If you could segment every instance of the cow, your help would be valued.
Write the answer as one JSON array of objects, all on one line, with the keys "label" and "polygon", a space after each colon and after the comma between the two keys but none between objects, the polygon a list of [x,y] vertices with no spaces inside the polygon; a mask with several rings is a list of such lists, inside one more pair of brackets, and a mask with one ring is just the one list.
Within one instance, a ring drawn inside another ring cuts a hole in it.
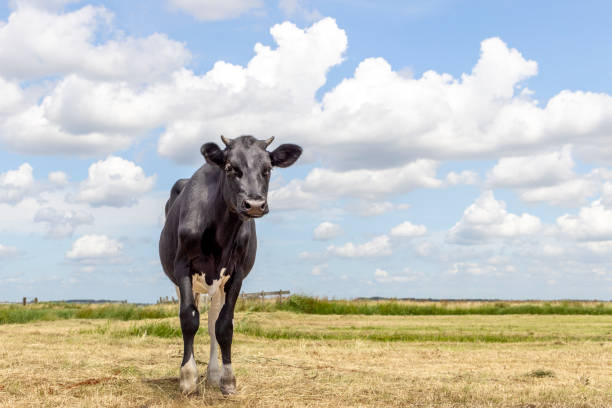
[{"label": "cow", "polygon": [[[196,391],[198,377],[193,347],[195,335],[199,327],[199,293],[207,293],[211,301],[208,313],[208,330],[210,337],[210,354],[206,380],[208,384],[219,387],[224,395],[236,393],[236,387],[231,362],[234,308],[241,289],[242,282],[252,268],[255,260],[257,241],[254,219],[264,216],[269,211],[267,196],[271,169],[275,167],[287,167],[295,163],[302,153],[302,148],[294,144],[282,144],[270,153],[266,150],[275,138],[260,140],[248,135],[231,139],[221,136],[226,149],[222,150],[216,143],[204,143],[200,150],[206,161],[189,179],[179,179],[173,186],[165,207],[166,221],[160,236],[159,249],[161,263],[168,278],[176,285],[179,296],[179,315],[184,345],[183,357],[180,369],[180,389],[183,394],[190,394]],[[223,367],[219,367],[217,343],[220,347]]]}]

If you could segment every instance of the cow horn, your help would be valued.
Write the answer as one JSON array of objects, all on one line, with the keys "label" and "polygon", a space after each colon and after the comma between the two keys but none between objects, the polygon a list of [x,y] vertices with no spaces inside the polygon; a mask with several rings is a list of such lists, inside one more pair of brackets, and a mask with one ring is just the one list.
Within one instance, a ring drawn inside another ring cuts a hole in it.
[{"label": "cow horn", "polygon": [[271,137],[267,139],[264,141],[265,147],[267,147],[274,141],[275,137],[273,136],[271,136]]},{"label": "cow horn", "polygon": [[232,143],[232,140],[225,137],[226,136],[221,135],[221,139],[224,144],[228,147],[230,147]]}]

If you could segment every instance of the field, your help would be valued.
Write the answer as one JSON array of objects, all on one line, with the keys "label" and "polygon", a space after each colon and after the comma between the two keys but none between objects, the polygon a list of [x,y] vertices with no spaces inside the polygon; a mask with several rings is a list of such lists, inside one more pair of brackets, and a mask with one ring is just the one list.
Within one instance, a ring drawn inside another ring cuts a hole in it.
[{"label": "field", "polygon": [[[240,304],[236,315],[233,360],[239,394],[224,398],[218,390],[204,387],[203,379],[198,395],[185,397],[179,394],[177,377],[182,348],[176,305],[159,306],[42,304],[25,306],[0,306],[0,407],[44,406],[49,407],[194,407],[198,406],[245,407],[585,407],[612,407],[612,305],[608,303],[539,302],[495,303],[338,302],[294,297],[282,304],[253,301]],[[196,338],[196,358],[200,374],[205,373],[208,356],[206,313],[202,313],[201,331]]]}]

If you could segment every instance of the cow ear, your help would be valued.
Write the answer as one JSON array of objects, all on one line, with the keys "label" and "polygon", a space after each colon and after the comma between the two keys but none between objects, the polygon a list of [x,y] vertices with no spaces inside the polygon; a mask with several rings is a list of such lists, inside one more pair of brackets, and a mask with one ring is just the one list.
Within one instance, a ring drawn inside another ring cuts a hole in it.
[{"label": "cow ear", "polygon": [[282,144],[273,151],[269,153],[272,165],[277,167],[281,167],[283,168],[288,167],[295,163],[300,156],[302,152],[302,148],[300,146],[293,144]]},{"label": "cow ear", "polygon": [[225,155],[223,151],[219,148],[217,144],[213,143],[206,143],[201,146],[201,153],[209,164],[215,165],[221,167],[223,167],[225,163]]}]

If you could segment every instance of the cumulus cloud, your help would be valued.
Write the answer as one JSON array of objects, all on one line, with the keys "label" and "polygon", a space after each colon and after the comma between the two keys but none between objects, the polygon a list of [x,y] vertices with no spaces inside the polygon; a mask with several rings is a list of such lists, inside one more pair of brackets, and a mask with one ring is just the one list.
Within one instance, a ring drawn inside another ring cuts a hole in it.
[{"label": "cumulus cloud", "polygon": [[169,4],[192,15],[197,19],[201,21],[211,21],[235,18],[254,9],[262,8],[263,4],[261,0],[168,0]]},{"label": "cumulus cloud", "polygon": [[34,184],[33,169],[28,163],[24,163],[16,170],[11,170],[0,174],[0,202],[3,202],[11,204],[16,204],[26,197],[26,196],[31,190]]},{"label": "cumulus cloud", "polygon": [[284,199],[292,199],[295,205],[300,205],[304,208],[316,208],[320,201],[342,197],[360,197],[366,199],[371,199],[405,193],[417,188],[436,188],[441,186],[442,182],[436,178],[437,163],[433,161],[422,159],[398,168],[371,170],[366,169],[346,171],[337,171],[321,168],[316,168],[309,172],[305,179],[295,179],[280,188],[270,191],[269,199],[272,206],[279,202],[282,208],[287,208],[283,204]]},{"label": "cumulus cloud", "polygon": [[[168,125],[158,144],[159,154],[180,162],[192,162],[199,159],[199,149],[203,135],[216,135],[220,133],[228,135],[253,134],[262,137],[272,134],[279,135],[293,135],[291,142],[303,142],[311,135],[317,118],[313,116],[313,110],[317,110],[316,91],[325,84],[328,70],[342,61],[347,44],[347,38],[344,30],[340,30],[333,19],[325,18],[302,30],[290,22],[274,25],[269,31],[276,44],[276,49],[258,42],[254,48],[255,54],[245,67],[219,61],[203,76],[190,75],[182,78],[184,85],[178,87],[183,109],[177,112]],[[215,102],[208,105],[205,101]]]},{"label": "cumulus cloud", "polygon": [[427,232],[427,228],[423,225],[415,225],[408,221],[406,221],[392,228],[390,232],[390,235],[398,237],[415,237],[425,235]]},{"label": "cumulus cloud", "polygon": [[590,206],[582,207],[577,215],[566,214],[556,219],[557,225],[561,233],[566,236],[573,239],[592,241],[601,241],[612,240],[612,209],[605,207],[600,200],[595,200]]},{"label": "cumulus cloud", "polygon": [[72,236],[76,228],[81,225],[92,224],[94,220],[93,215],[84,211],[66,210],[60,210],[49,207],[43,207],[37,211],[34,217],[34,222],[46,223],[47,227],[47,236],[54,238],[60,238]]},{"label": "cumulus cloud", "polygon": [[574,178],[573,168],[575,164],[572,157],[571,150],[571,146],[567,145],[557,152],[538,154],[526,156],[501,158],[493,169],[488,173],[486,182],[489,187],[535,187],[548,186]]},{"label": "cumulus cloud", "polygon": [[527,202],[543,202],[554,205],[576,206],[585,203],[589,197],[595,196],[601,188],[601,182],[590,177],[585,177],[572,180],[565,181],[555,185],[549,186],[526,189],[519,190],[518,194],[522,201]]},{"label": "cumulus cloud", "polygon": [[88,261],[110,259],[116,258],[122,254],[123,245],[122,244],[104,235],[84,235],[76,240],[73,244],[71,249],[65,255],[67,259],[78,261]]},{"label": "cumulus cloud", "polygon": [[496,166],[487,174],[486,184],[490,187],[514,188],[523,202],[543,202],[553,205],[577,206],[586,202],[588,198],[594,196],[601,190],[602,180],[611,177],[606,169],[596,169],[587,174],[581,175],[575,173],[573,169],[575,165],[572,155],[572,148],[569,144],[558,151],[524,156],[501,158]]},{"label": "cumulus cloud", "polygon": [[53,171],[48,174],[48,180],[52,183],[56,185],[63,186],[68,184],[68,176],[65,172],[59,171]]},{"label": "cumulus cloud", "polygon": [[391,254],[391,247],[389,237],[385,235],[381,235],[373,238],[373,239],[362,244],[355,245],[351,241],[341,246],[336,246],[332,245],[327,248],[327,253],[333,255],[343,258],[357,258],[374,257]]},{"label": "cumulus cloud", "polygon": [[155,181],[155,176],[146,177],[143,169],[132,162],[115,156],[109,156],[107,159],[96,162],[89,167],[88,174],[88,178],[81,184],[77,199],[88,203],[94,206],[104,206],[121,207],[134,205],[142,194],[152,189]]},{"label": "cumulus cloud", "polygon": [[320,224],[314,229],[313,233],[314,239],[319,240],[327,240],[338,236],[342,234],[342,229],[340,225],[325,221]]},{"label": "cumulus cloud", "polygon": [[[89,78],[108,79],[127,79],[139,82],[154,79],[182,67],[190,59],[190,54],[181,43],[171,40],[163,34],[155,34],[142,38],[121,35],[112,25],[113,14],[103,7],[85,6],[72,12],[58,13],[33,6],[47,1],[19,2],[19,7],[11,13],[7,22],[0,26],[0,74],[5,77],[22,79],[70,74],[78,74]],[[101,43],[96,42],[96,34],[102,31],[117,33],[112,39]]]},{"label": "cumulus cloud", "polygon": [[538,217],[525,213],[521,215],[512,214],[507,211],[505,202],[496,200],[492,191],[489,190],[484,192],[477,198],[475,202],[466,208],[460,221],[455,224],[449,231],[448,237],[450,242],[463,243],[477,243],[484,242],[490,238],[509,238],[532,235],[538,232],[542,229],[542,223]]},{"label": "cumulus cloud", "polygon": [[[113,15],[106,8],[86,6],[71,12],[56,11],[67,1],[29,1],[19,1],[7,21],[0,25],[0,78],[0,90],[4,96],[0,104],[0,138],[9,149],[20,152],[43,154],[76,154],[83,155],[106,154],[118,149],[127,149],[136,137],[156,127],[165,117],[159,111],[167,111],[164,95],[159,96],[161,83],[172,82],[171,74],[181,69],[190,58],[190,54],[182,43],[171,40],[162,34],[154,34],[147,37],[127,37],[112,25]],[[31,84],[50,77],[54,78],[43,87]],[[111,40],[98,42],[101,32]]]},{"label": "cumulus cloud", "polygon": [[473,185],[479,183],[479,176],[477,172],[469,170],[464,170],[459,173],[452,171],[447,174],[445,178],[446,184],[452,186],[463,184],[468,185]]}]

